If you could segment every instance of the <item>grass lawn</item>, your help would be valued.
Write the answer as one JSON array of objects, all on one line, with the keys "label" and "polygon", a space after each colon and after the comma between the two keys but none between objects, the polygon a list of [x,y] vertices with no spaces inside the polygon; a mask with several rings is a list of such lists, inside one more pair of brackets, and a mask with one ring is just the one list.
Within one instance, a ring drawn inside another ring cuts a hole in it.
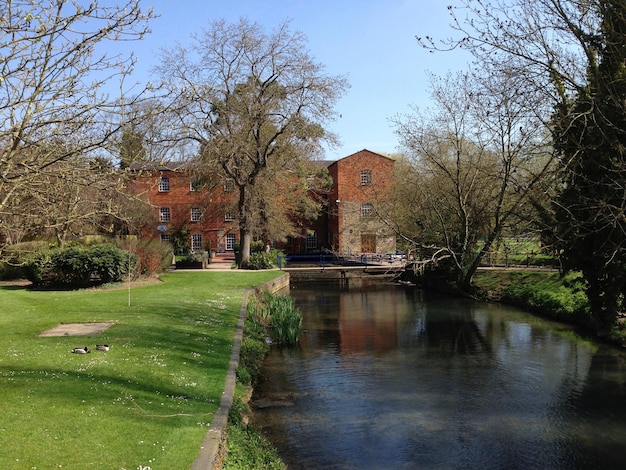
[{"label": "grass lawn", "polygon": [[[283,274],[277,271],[257,272],[200,272],[163,274],[162,283],[131,289],[131,307],[128,303],[128,290],[36,291],[16,286],[0,286],[0,449],[0,469],[136,469],[141,467],[155,469],[190,469],[221,397],[244,290]],[[100,334],[87,336],[39,337],[40,333],[61,323],[115,321],[115,325]],[[91,347],[91,354],[71,354],[72,347]],[[111,345],[108,352],[94,351],[97,343]]]}]

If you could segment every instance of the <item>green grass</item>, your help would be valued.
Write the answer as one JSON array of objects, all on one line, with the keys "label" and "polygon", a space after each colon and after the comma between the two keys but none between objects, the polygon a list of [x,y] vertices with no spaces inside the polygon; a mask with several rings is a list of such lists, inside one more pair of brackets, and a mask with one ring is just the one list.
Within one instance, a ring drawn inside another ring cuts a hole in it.
[{"label": "green grass", "polygon": [[534,312],[543,314],[559,320],[563,320],[585,325],[589,323],[590,317],[587,298],[585,292],[585,284],[580,273],[570,273],[564,276],[554,271],[536,271],[521,269],[519,270],[494,270],[478,271],[474,277],[474,283],[484,291],[491,299],[519,305]]},{"label": "green grass", "polygon": [[489,253],[483,259],[483,265],[521,265],[544,266],[555,266],[557,263],[553,256],[544,252],[539,239],[528,237],[514,238],[516,237],[508,237],[493,245]]},{"label": "green grass", "polygon": [[[85,469],[135,469],[141,466],[153,469],[188,469],[196,458],[203,438],[221,398],[235,329],[244,290],[262,283],[280,274],[273,272],[185,272],[163,275],[163,283],[132,289],[130,308],[127,290],[55,291],[35,291],[13,286],[0,287],[0,388],[2,395],[0,402],[0,469]],[[110,321],[118,323],[99,335],[72,337],[38,337],[40,333],[60,323]],[[109,352],[94,351],[86,355],[70,354],[71,348],[86,345],[94,349],[95,343],[108,343],[111,347]]]}]

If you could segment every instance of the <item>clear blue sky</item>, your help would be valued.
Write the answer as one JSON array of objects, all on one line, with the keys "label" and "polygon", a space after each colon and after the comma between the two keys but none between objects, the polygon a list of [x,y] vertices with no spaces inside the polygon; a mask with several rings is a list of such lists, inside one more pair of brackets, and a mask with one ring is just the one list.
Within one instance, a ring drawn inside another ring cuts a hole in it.
[{"label": "clear blue sky", "polygon": [[351,86],[346,95],[337,105],[336,110],[342,117],[329,128],[338,135],[342,143],[340,147],[327,151],[326,159],[338,159],[365,148],[377,152],[392,153],[397,150],[397,139],[389,119],[397,115],[409,112],[409,105],[416,105],[422,108],[429,106],[428,84],[426,70],[441,74],[464,67],[468,59],[460,53],[429,53],[418,46],[415,36],[432,36],[442,38],[452,34],[447,6],[457,0],[142,0],[142,9],[152,5],[160,16],[151,23],[152,33],[140,44],[132,43],[139,61],[135,78],[142,81],[159,59],[159,49],[172,46],[177,42],[187,46],[192,42],[191,35],[209,27],[211,21],[222,19],[236,23],[242,16],[259,23],[269,31],[285,20],[291,20],[291,31],[300,31],[306,35],[310,52],[317,62],[325,65],[329,74],[346,76]]}]

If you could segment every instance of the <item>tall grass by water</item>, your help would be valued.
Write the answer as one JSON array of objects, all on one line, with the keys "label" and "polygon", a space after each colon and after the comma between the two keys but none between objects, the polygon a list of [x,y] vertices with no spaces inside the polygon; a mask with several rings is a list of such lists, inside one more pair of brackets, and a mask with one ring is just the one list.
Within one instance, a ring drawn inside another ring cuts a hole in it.
[{"label": "tall grass by water", "polygon": [[[297,343],[300,339],[302,331],[302,314],[296,306],[294,299],[288,296],[275,296],[265,291],[257,299],[252,299],[249,304],[248,313],[249,317],[257,326],[258,331],[254,333],[260,335],[267,333],[274,342],[289,346]],[[252,328],[251,324],[248,328]]]},{"label": "tall grass by water", "polygon": [[[0,332],[0,387],[2,391],[0,435],[0,469],[50,469],[57,468],[134,469],[139,468],[188,469],[196,458],[203,438],[221,398],[231,349],[244,290],[262,283],[280,274],[276,272],[182,272],[164,275],[160,283],[132,289],[130,307],[126,288],[71,291],[35,291],[19,286],[0,286]],[[114,321],[115,325],[100,334],[88,336],[39,337],[40,333],[60,323]],[[80,355],[70,353],[73,347],[89,346],[93,353]],[[95,343],[110,344],[109,352],[95,351]]]}]

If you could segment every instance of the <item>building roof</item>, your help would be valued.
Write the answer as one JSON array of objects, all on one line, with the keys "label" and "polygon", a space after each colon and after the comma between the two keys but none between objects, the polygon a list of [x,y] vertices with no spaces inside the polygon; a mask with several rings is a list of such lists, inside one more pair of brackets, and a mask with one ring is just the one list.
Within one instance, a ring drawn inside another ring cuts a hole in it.
[{"label": "building roof", "polygon": [[348,159],[362,153],[366,153],[375,156],[387,159],[392,161],[396,161],[394,159],[378,153],[371,151],[367,149],[363,149],[359,151],[354,153],[335,161],[330,162],[328,166],[330,166],[335,163]]},{"label": "building roof", "polygon": [[[175,161],[153,162],[146,161],[144,162],[138,162],[131,164],[130,169],[132,171],[138,172],[143,171],[179,171],[187,169],[191,166],[189,162],[181,161]],[[340,161],[353,157],[358,154],[367,153],[379,157],[388,159],[393,161],[393,159],[384,155],[363,148],[362,150],[336,160],[313,160],[312,163],[321,168],[327,168]]]},{"label": "building roof", "polygon": [[176,171],[183,170],[190,165],[186,162],[175,161],[159,162],[147,162],[137,162],[130,165],[130,170],[135,172],[144,171]]}]

